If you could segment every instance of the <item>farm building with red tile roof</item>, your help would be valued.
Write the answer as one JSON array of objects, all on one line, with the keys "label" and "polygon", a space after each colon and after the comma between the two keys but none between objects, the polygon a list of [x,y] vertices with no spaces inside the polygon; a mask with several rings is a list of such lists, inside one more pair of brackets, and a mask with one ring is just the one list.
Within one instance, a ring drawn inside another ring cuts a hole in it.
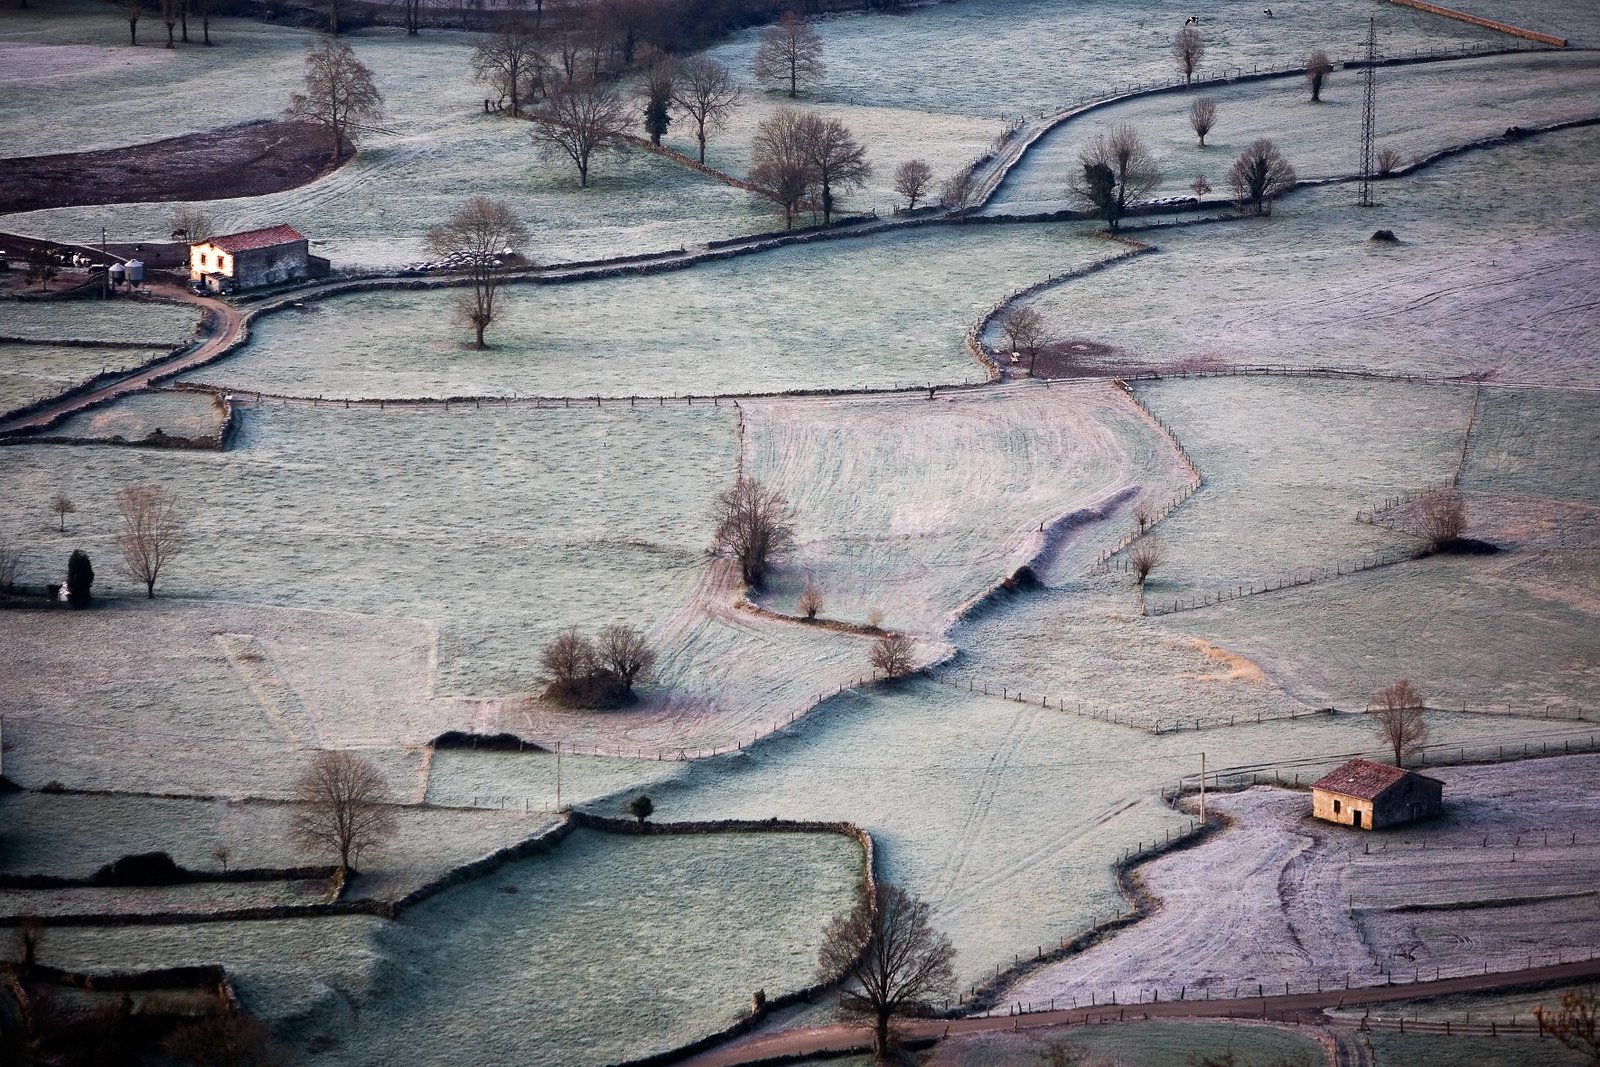
[{"label": "farm building with red tile roof", "polygon": [[1443,809],[1442,801],[1443,781],[1401,768],[1356,757],[1312,784],[1313,817],[1358,828],[1378,829],[1440,814]]},{"label": "farm building with red tile roof", "polygon": [[212,237],[190,244],[189,264],[191,281],[212,291],[256,288],[327,274],[328,260],[309,255],[307,239],[291,226],[280,224],[259,229]]}]

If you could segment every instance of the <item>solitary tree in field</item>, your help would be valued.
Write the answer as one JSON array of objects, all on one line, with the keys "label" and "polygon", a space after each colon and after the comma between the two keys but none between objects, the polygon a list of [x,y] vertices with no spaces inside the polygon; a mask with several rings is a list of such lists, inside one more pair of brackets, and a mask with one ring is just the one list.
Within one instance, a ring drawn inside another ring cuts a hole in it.
[{"label": "solitary tree in field", "polygon": [[822,41],[799,14],[791,11],[784,14],[777,23],[764,33],[753,61],[753,74],[757,80],[786,87],[787,96],[795,98],[801,85],[811,85],[821,80],[825,69],[822,60]]},{"label": "solitary tree in field", "polygon": [[1048,341],[1048,327],[1044,316],[1032,306],[1020,304],[1010,304],[1001,312],[996,321],[1012,351],[1028,358],[1028,368],[1030,376],[1034,373],[1037,355]]},{"label": "solitary tree in field", "polygon": [[1428,733],[1425,716],[1423,697],[1407,679],[1401,679],[1382,690],[1374,698],[1370,713],[1373,717],[1379,737],[1392,749],[1396,766],[1402,766],[1405,759],[1419,755],[1426,743]]},{"label": "solitary tree in field", "polygon": [[1208,96],[1200,96],[1192,101],[1189,116],[1190,123],[1197,135],[1200,147],[1205,147],[1205,138],[1214,127],[1217,114],[1217,107],[1214,99]]},{"label": "solitary tree in field", "polygon": [[515,19],[478,44],[472,53],[471,63],[476,79],[489,84],[510,107],[512,116],[521,116],[523,102],[541,96],[546,84],[546,63],[535,31],[522,20]]},{"label": "solitary tree in field", "polygon": [[1228,174],[1228,182],[1236,204],[1256,215],[1269,214],[1273,199],[1295,187],[1297,180],[1295,169],[1284,159],[1272,140],[1262,138],[1255,141],[1235,160]]},{"label": "solitary tree in field", "polygon": [[1206,48],[1200,31],[1192,26],[1185,26],[1173,41],[1173,54],[1180,72],[1184,75],[1186,84],[1190,83],[1194,74],[1198,69],[1205,53]]},{"label": "solitary tree in field", "polygon": [[819,977],[826,982],[843,976],[845,983],[839,994],[841,1006],[848,1012],[873,1019],[875,1054],[881,1059],[889,1053],[890,1021],[895,1015],[924,1006],[947,994],[954,981],[953,960],[956,953],[948,938],[933,926],[930,907],[924,902],[887,882],[880,882],[850,912],[834,919],[825,930],[819,953]]},{"label": "solitary tree in field", "polygon": [[795,215],[815,186],[815,174],[810,162],[807,140],[809,125],[806,114],[794,108],[780,107],[759,123],[751,148],[750,184],[758,190],[758,194],[770,200],[783,211],[786,229],[792,228]]},{"label": "solitary tree in field", "polygon": [[1116,231],[1129,206],[1146,196],[1159,185],[1161,174],[1153,157],[1134,128],[1126,124],[1119,125],[1098,135],[1079,153],[1079,171],[1073,173],[1069,182],[1069,193],[1079,202],[1105,220],[1111,230]]},{"label": "solitary tree in field", "polygon": [[797,600],[796,609],[807,621],[814,621],[818,613],[823,608],[823,598],[820,591],[814,583],[807,581]]},{"label": "solitary tree in field", "polygon": [[1190,184],[1189,186],[1197,198],[1202,198],[1207,194],[1212,192],[1212,187],[1208,179],[1203,175],[1197,175]]},{"label": "solitary tree in field", "polygon": [[1147,500],[1141,500],[1133,507],[1132,514],[1138,534],[1143,534],[1153,527],[1157,520],[1157,513],[1155,507]]},{"label": "solitary tree in field", "polygon": [[375,764],[349,751],[319,751],[299,779],[296,789],[297,808],[291,823],[291,835],[304,849],[336,854],[340,868],[351,872],[362,854],[376,850],[397,831],[387,788]]},{"label": "solitary tree in field", "polygon": [[1461,539],[1465,526],[1465,508],[1462,494],[1453,487],[1443,486],[1430,489],[1423,494],[1418,505],[1418,521],[1422,536],[1429,542],[1429,547],[1436,551],[1450,546]]},{"label": "solitary tree in field", "polygon": [[658,146],[671,125],[676,73],[675,65],[668,57],[662,56],[647,69],[638,90],[638,100],[643,127],[652,144]]},{"label": "solitary tree in field", "polygon": [[505,203],[474,195],[446,222],[430,230],[425,241],[430,254],[442,256],[457,252],[467,252],[465,269],[470,285],[456,296],[455,305],[458,316],[475,331],[475,348],[485,348],[484,333],[496,316],[496,299],[506,266],[507,252],[517,252],[529,239],[528,229]]},{"label": "solitary tree in field", "polygon": [[754,588],[760,588],[768,571],[777,557],[793,543],[793,518],[789,504],[781,493],[752,478],[741,476],[733,485],[718,496],[713,511],[717,523],[714,544],[717,549],[727,553],[738,562],[743,582]]},{"label": "solitary tree in field", "polygon": [[173,495],[167,489],[154,485],[145,484],[126,487],[118,493],[117,501],[123,527],[117,538],[117,546],[129,574],[146,585],[148,598],[153,598],[154,586],[166,564],[183,549],[186,540],[183,520]]},{"label": "solitary tree in field", "polygon": [[697,55],[680,62],[673,88],[672,100],[695,124],[699,163],[704,164],[708,133],[721,129],[733,111],[743,101],[743,93],[726,66],[704,55]]},{"label": "solitary tree in field", "polygon": [[636,680],[650,671],[657,659],[657,653],[648,645],[645,633],[629,625],[611,625],[601,631],[594,647],[595,658],[599,667],[615,676],[625,693],[631,693]]},{"label": "solitary tree in field", "polygon": [[137,46],[137,25],[142,13],[142,0],[113,0],[113,6],[120,16],[128,22],[131,46]]},{"label": "solitary tree in field", "polygon": [[51,501],[50,509],[59,519],[58,531],[64,533],[64,522],[66,515],[75,513],[76,507],[72,500],[63,493],[58,493]]},{"label": "solitary tree in field", "polygon": [[816,184],[820,187],[824,226],[830,222],[834,204],[834,190],[858,187],[873,173],[865,149],[840,120],[807,114],[802,118],[802,141],[804,154]]},{"label": "solitary tree in field", "polygon": [[888,678],[898,678],[910,672],[914,661],[914,644],[910,638],[902,634],[886,633],[875,642],[869,654],[869,660],[873,668]]},{"label": "solitary tree in field", "polygon": [[1535,1007],[1533,1013],[1538,1023],[1540,1035],[1549,1035],[1565,1046],[1585,1056],[1591,1065],[1600,1065],[1600,987],[1589,987],[1562,992],[1557,1008],[1548,1009],[1541,1005]]},{"label": "solitary tree in field", "polygon": [[92,586],[95,575],[89,556],[80,549],[72,552],[68,561],[67,578],[68,602],[75,609],[87,608],[92,598]]},{"label": "solitary tree in field", "polygon": [[202,242],[215,235],[216,231],[213,221],[204,208],[196,205],[182,205],[174,210],[169,219],[172,240],[190,243]]},{"label": "solitary tree in field", "polygon": [[894,189],[907,199],[907,211],[914,211],[919,201],[925,198],[931,186],[933,175],[932,169],[926,161],[919,159],[905,160],[898,165],[894,173]]},{"label": "solitary tree in field", "polygon": [[203,44],[209,47],[214,45],[209,35],[211,19],[216,7],[218,0],[193,0],[195,12],[200,17],[203,37]]},{"label": "solitary tree in field", "polygon": [[581,634],[575,626],[563,631],[540,651],[540,664],[546,684],[546,695],[563,703],[572,703],[581,699],[597,666],[598,658],[593,643]]},{"label": "solitary tree in field", "polygon": [[637,821],[641,828],[654,811],[654,805],[652,799],[647,795],[641,794],[633,799],[628,806],[628,811]]},{"label": "solitary tree in field", "polygon": [[1142,590],[1150,575],[1165,559],[1165,546],[1158,540],[1151,536],[1140,540],[1128,549],[1126,556],[1129,568]]},{"label": "solitary tree in field", "polygon": [[383,116],[383,100],[373,80],[373,72],[358,59],[348,45],[326,39],[311,48],[306,58],[305,92],[293,94],[286,116],[293,120],[310,122],[323,128],[332,142],[336,160],[343,157],[345,142],[355,144],[357,128],[378,121]]},{"label": "solitary tree in field", "polygon": [[597,153],[620,146],[629,121],[629,109],[610,86],[596,82],[579,82],[556,90],[534,111],[533,142],[549,153],[571,159],[579,173],[581,187],[586,187],[593,156]]},{"label": "solitary tree in field", "polygon": [[1329,58],[1324,50],[1318,49],[1311,52],[1307,60],[1305,71],[1305,76],[1310,85],[1312,102],[1320,102],[1322,89],[1326,76],[1332,72],[1334,68]]}]

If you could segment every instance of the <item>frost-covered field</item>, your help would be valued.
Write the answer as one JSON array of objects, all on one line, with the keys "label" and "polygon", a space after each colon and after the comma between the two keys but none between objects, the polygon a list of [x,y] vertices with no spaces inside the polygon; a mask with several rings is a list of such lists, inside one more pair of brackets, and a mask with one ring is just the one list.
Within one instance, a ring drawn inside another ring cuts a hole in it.
[{"label": "frost-covered field", "polygon": [[191,392],[164,391],[137,394],[120,399],[112,404],[87,410],[65,420],[51,431],[54,435],[105,440],[119,437],[128,441],[138,441],[158,431],[166,435],[195,438],[215,436],[220,431],[223,415],[221,407],[209,394]]},{"label": "frost-covered field", "polygon": [[1556,951],[1591,948],[1600,934],[1592,903],[1593,871],[1600,860],[1600,837],[1594,832],[1597,757],[1578,756],[1495,766],[1430,769],[1446,783],[1446,815],[1438,820],[1373,834],[1311,821],[1308,793],[1262,788],[1213,798],[1213,808],[1238,820],[1211,843],[1152,861],[1140,869],[1146,886],[1165,903],[1154,915],[1114,938],[1022,981],[1007,994],[1025,1001],[1149,996],[1152,990],[1224,997],[1259,984],[1308,988],[1317,981],[1370,985],[1424,971],[1510,970],[1526,965],[1530,955],[1551,963]]},{"label": "frost-covered field", "polygon": [[1486,389],[1469,444],[1462,486],[1467,491],[1521,498],[1533,497],[1579,505],[1600,505],[1600,466],[1594,458],[1600,454],[1600,424],[1594,417],[1597,397],[1588,391],[1490,389]]},{"label": "frost-covered field", "polygon": [[117,300],[111,301],[76,300],[59,302],[39,301],[6,301],[0,314],[0,335],[46,341],[62,339],[117,341],[133,346],[169,346],[191,338],[196,328],[198,313],[195,305],[153,300]]},{"label": "frost-covered field", "polygon": [[1324,1062],[1320,1043],[1289,1027],[1274,1024],[1183,1021],[1151,1021],[1108,1026],[1050,1028],[1040,1032],[1015,1034],[995,1033],[960,1036],[940,1043],[928,1061],[929,1067],[983,1067],[999,1063],[1051,1063],[1052,1048],[1065,1048],[1077,1067],[1115,1067],[1135,1062],[1142,1067],[1192,1067],[1200,1057],[1219,1059],[1232,1054],[1243,1064],[1267,1065],[1314,1064]]},{"label": "frost-covered field", "polygon": [[1568,39],[1570,47],[1593,47],[1600,42],[1600,10],[1589,4],[1569,3],[1564,0],[1496,0],[1492,3],[1485,0],[1453,0],[1452,7],[1463,12]]},{"label": "frost-covered field", "polygon": [[1170,380],[1138,385],[1138,395],[1176,434],[1206,478],[1205,486],[1153,532],[1166,547],[1166,558],[1145,586],[1149,604],[1234,590],[1238,586],[1346,565],[1366,555],[1415,548],[1417,540],[1383,527],[1356,522],[1355,514],[1389,497],[1451,480],[1473,402],[1472,388],[1404,383],[1225,377],[1199,380]]},{"label": "frost-covered field", "polygon": [[[711,534],[709,503],[732,476],[735,444],[733,410],[679,405],[668,409],[463,412],[242,408],[234,447],[222,454],[145,450],[96,453],[91,465],[76,450],[37,446],[9,449],[0,479],[0,523],[25,529],[52,492],[64,489],[78,504],[76,541],[102,564],[98,591],[132,593],[133,586],[114,564],[115,492],[124,485],[149,480],[172,488],[187,516],[191,542],[160,583],[166,595],[417,617],[439,626],[440,690],[497,693],[533,688],[536,650],[561,627],[630,620],[646,629],[663,619],[695,584]],[[19,581],[55,579],[67,550],[42,532],[26,541]]]},{"label": "frost-covered field", "polygon": [[[1007,214],[1063,210],[1074,206],[1065,187],[1083,148],[1095,135],[1121,122],[1134,126],[1155,156],[1164,179],[1155,196],[1187,194],[1195,176],[1205,176],[1220,196],[1227,196],[1226,174],[1236,156],[1259,136],[1272,139],[1303,180],[1360,173],[1362,72],[1338,70],[1328,77],[1321,104],[1312,104],[1302,77],[1195,89],[1192,93],[1163,95],[1133,100],[1074,119],[1041,138],[1001,187],[987,211]],[[1509,125],[1531,126],[1591,117],[1600,112],[1600,58],[1582,52],[1493,57],[1383,69],[1378,78],[1377,146],[1399,151],[1402,162],[1458,144],[1502,133]],[[1202,149],[1187,119],[1191,99],[1204,95],[1216,101],[1219,118]]]},{"label": "frost-covered field", "polygon": [[[1506,381],[1591,385],[1600,380],[1593,300],[1600,264],[1593,252],[1600,207],[1586,163],[1600,148],[1600,132],[1589,128],[1542,136],[1522,144],[1451,160],[1411,177],[1380,183],[1377,210],[1357,207],[1353,186],[1301,191],[1278,203],[1271,218],[1140,233],[1162,251],[1055,288],[1037,300],[1059,337],[1094,340],[1118,346],[1135,362],[1210,358],[1251,363],[1350,366],[1440,374],[1489,372]],[[1538,206],[1502,191],[1535,177],[1552,195]],[[1366,239],[1378,227],[1391,228],[1403,242],[1397,246],[1374,245]]]},{"label": "frost-covered field", "polygon": [[[465,331],[450,323],[449,292],[375,292],[330,299],[307,311],[272,314],[254,323],[252,342],[238,354],[187,376],[241,390],[338,397],[489,395],[623,396],[762,392],[806,388],[880,388],[936,382],[982,381],[983,373],[961,349],[963,331],[998,299],[1041,276],[1104,258],[1118,249],[1069,226],[919,228],[862,240],[836,240],[721,261],[670,273],[550,286],[522,285],[503,288],[487,351],[470,351]],[[318,358],[308,363],[304,352],[314,343]]]},{"label": "frost-covered field", "polygon": [[782,490],[796,510],[798,544],[762,601],[791,614],[803,584],[811,581],[824,596],[823,616],[858,622],[881,610],[889,627],[938,635],[955,613],[1028,562],[1048,575],[1063,554],[1081,566],[1097,547],[1121,535],[1126,508],[1136,499],[1165,500],[1187,479],[1166,441],[1120,390],[1105,384],[1048,388],[1034,384],[982,392],[888,398],[745,402],[746,473]]},{"label": "frost-covered field", "polygon": [[41,344],[11,344],[0,342],[0,414],[58,394],[105,370],[136,366],[162,354],[163,349],[123,347],[110,348],[65,346]]}]

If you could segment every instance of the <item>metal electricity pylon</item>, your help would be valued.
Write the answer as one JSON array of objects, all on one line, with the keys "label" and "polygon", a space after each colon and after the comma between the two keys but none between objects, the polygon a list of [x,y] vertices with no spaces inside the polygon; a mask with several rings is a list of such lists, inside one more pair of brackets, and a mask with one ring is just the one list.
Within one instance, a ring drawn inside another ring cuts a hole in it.
[{"label": "metal electricity pylon", "polygon": [[1364,101],[1359,192],[1361,206],[1372,206],[1371,187],[1374,159],[1375,117],[1375,72],[1379,55],[1376,42],[1375,18],[1369,18],[1369,31],[1366,42],[1366,61],[1364,77]]}]

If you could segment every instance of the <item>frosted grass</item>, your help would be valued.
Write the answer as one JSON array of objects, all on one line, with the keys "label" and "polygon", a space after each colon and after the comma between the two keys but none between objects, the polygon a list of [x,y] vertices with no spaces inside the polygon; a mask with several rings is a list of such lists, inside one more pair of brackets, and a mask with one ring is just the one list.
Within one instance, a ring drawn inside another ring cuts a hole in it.
[{"label": "frosted grass", "polygon": [[1595,418],[1597,400],[1593,393],[1559,390],[1521,390],[1490,388],[1484,391],[1480,410],[1468,447],[1461,488],[1468,491],[1501,494],[1514,497],[1536,497],[1578,504],[1600,504],[1600,467],[1595,458],[1600,452],[1600,425]]},{"label": "frosted grass", "polygon": [[191,339],[196,331],[200,311],[193,305],[153,300],[71,301],[9,301],[0,302],[0,335],[46,341],[65,339],[114,341],[136,344],[170,345]]},{"label": "frosted grass", "polygon": [[1317,1063],[1324,1056],[1320,1044],[1288,1027],[1264,1023],[1234,1023],[1199,1021],[1156,1021],[1123,1023],[1112,1027],[1049,1028],[1036,1034],[987,1033],[958,1036],[938,1043],[928,1062],[929,1067],[981,1067],[997,1063],[1049,1062],[1052,1048],[1063,1047],[1085,1065],[1137,1063],[1143,1067],[1189,1067],[1200,1057],[1238,1056],[1241,1063]]},{"label": "frosted grass", "polygon": [[[762,392],[806,388],[874,388],[982,380],[982,372],[962,350],[963,331],[998,299],[1041,276],[1106,257],[1116,249],[1069,226],[936,227],[790,248],[664,274],[558,285],[507,287],[485,352],[470,351],[460,328],[449,324],[451,292],[374,292],[329,299],[310,312],[273,314],[255,322],[251,343],[234,356],[186,376],[241,390],[335,397],[489,395],[625,396]],[[318,357],[307,363],[307,346],[314,346]]]},{"label": "frosted grass", "polygon": [[108,405],[87,410],[65,420],[50,432],[62,436],[108,440],[117,437],[130,441],[139,441],[159,430],[166,435],[196,438],[214,436],[220,431],[223,414],[210,394],[166,391],[133,394]]},{"label": "frosted grass", "polygon": [[160,349],[136,348],[96,348],[32,344],[9,344],[0,342],[0,413],[8,412],[56,395],[108,369],[137,366],[162,354]]}]

